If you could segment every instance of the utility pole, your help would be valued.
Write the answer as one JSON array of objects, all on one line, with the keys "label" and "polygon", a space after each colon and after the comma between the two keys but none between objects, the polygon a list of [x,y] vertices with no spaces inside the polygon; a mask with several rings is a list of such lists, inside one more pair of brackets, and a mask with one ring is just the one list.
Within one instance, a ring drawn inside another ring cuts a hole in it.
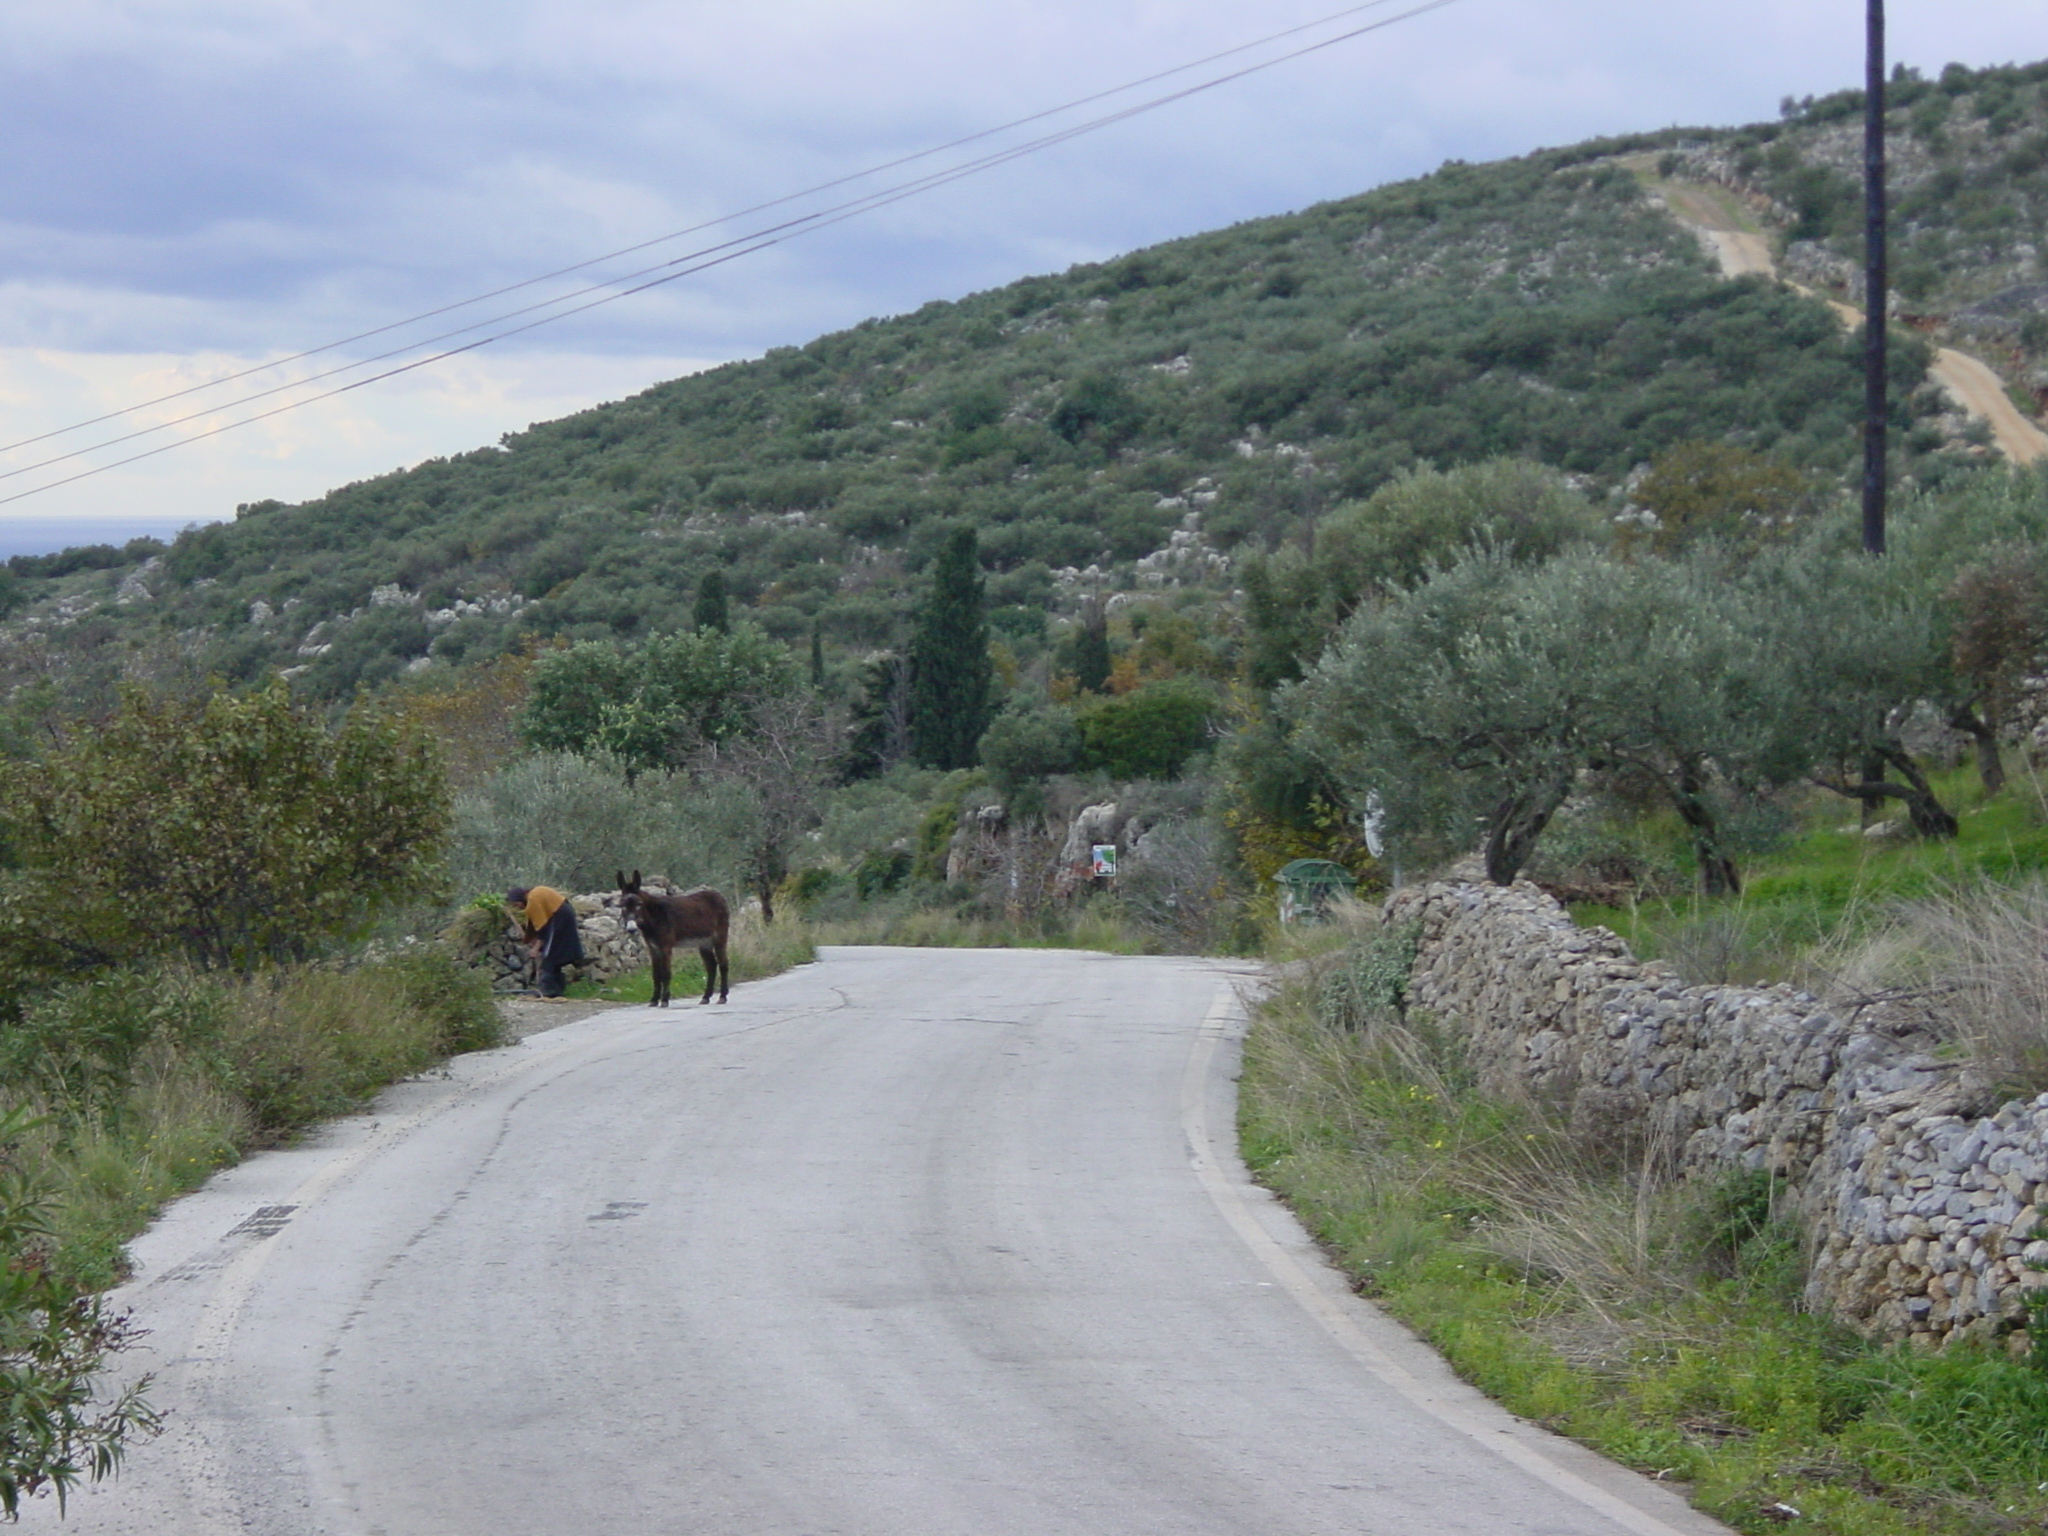
[{"label": "utility pole", "polygon": [[1887,211],[1885,159],[1885,52],[1883,0],[1867,0],[1866,114],[1864,160],[1866,219],[1865,303],[1865,412],[1862,514],[1863,546],[1866,553],[1880,556],[1885,550],[1887,443],[1887,324],[1888,318]]}]

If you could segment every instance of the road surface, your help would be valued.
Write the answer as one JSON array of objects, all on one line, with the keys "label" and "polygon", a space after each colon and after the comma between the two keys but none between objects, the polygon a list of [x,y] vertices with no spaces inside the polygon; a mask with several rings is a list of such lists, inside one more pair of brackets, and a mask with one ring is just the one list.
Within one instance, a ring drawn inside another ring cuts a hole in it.
[{"label": "road surface", "polygon": [[[94,1535],[669,1536],[1278,1536],[1426,1532],[1433,1536],[1670,1536],[1721,1531],[1658,1486],[1498,1413],[1341,1283],[1279,1205],[1248,1182],[1230,1146],[1241,975],[1216,962],[1052,952],[838,949],[796,972],[736,989],[728,1007],[609,1011],[455,1063],[448,1073],[392,1089],[370,1113],[220,1175],[137,1242],[138,1276],[122,1296],[148,1328],[169,1432],[136,1450],[118,1481],[75,1495],[68,1528]],[[23,1524],[58,1529],[47,1504]]]}]

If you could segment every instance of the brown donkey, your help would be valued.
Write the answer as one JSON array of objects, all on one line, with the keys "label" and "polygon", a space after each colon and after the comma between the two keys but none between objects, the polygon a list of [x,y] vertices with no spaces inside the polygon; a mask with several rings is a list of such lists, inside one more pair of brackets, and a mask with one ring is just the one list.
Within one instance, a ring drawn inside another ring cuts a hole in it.
[{"label": "brown donkey", "polygon": [[728,943],[730,911],[725,897],[705,886],[674,895],[642,892],[640,871],[635,870],[630,881],[619,871],[620,911],[628,930],[638,932],[650,953],[654,991],[649,1006],[669,1006],[673,948],[679,943],[695,942],[705,970],[704,1004],[709,1004],[715,986],[721,1003],[726,1002],[729,986]]}]

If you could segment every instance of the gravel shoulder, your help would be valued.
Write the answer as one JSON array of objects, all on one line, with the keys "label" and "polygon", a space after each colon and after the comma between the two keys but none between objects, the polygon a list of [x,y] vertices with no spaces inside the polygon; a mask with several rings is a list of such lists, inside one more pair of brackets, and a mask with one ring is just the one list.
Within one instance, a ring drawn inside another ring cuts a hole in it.
[{"label": "gravel shoulder", "polygon": [[600,1012],[632,1006],[620,1003],[577,1000],[549,1000],[535,996],[507,995],[497,998],[498,1009],[505,1024],[505,1043],[510,1044],[534,1035],[583,1019]]}]

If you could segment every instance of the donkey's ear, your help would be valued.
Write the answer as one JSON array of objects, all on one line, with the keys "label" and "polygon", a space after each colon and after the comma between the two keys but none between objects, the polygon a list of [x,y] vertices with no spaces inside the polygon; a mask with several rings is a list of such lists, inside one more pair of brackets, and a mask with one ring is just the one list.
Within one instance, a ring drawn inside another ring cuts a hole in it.
[{"label": "donkey's ear", "polygon": [[642,876],[640,871],[636,868],[632,877],[632,888],[639,889],[642,881]]},{"label": "donkey's ear", "polygon": [[629,890],[630,888],[622,871],[615,871],[617,879],[617,885],[622,892]]}]

